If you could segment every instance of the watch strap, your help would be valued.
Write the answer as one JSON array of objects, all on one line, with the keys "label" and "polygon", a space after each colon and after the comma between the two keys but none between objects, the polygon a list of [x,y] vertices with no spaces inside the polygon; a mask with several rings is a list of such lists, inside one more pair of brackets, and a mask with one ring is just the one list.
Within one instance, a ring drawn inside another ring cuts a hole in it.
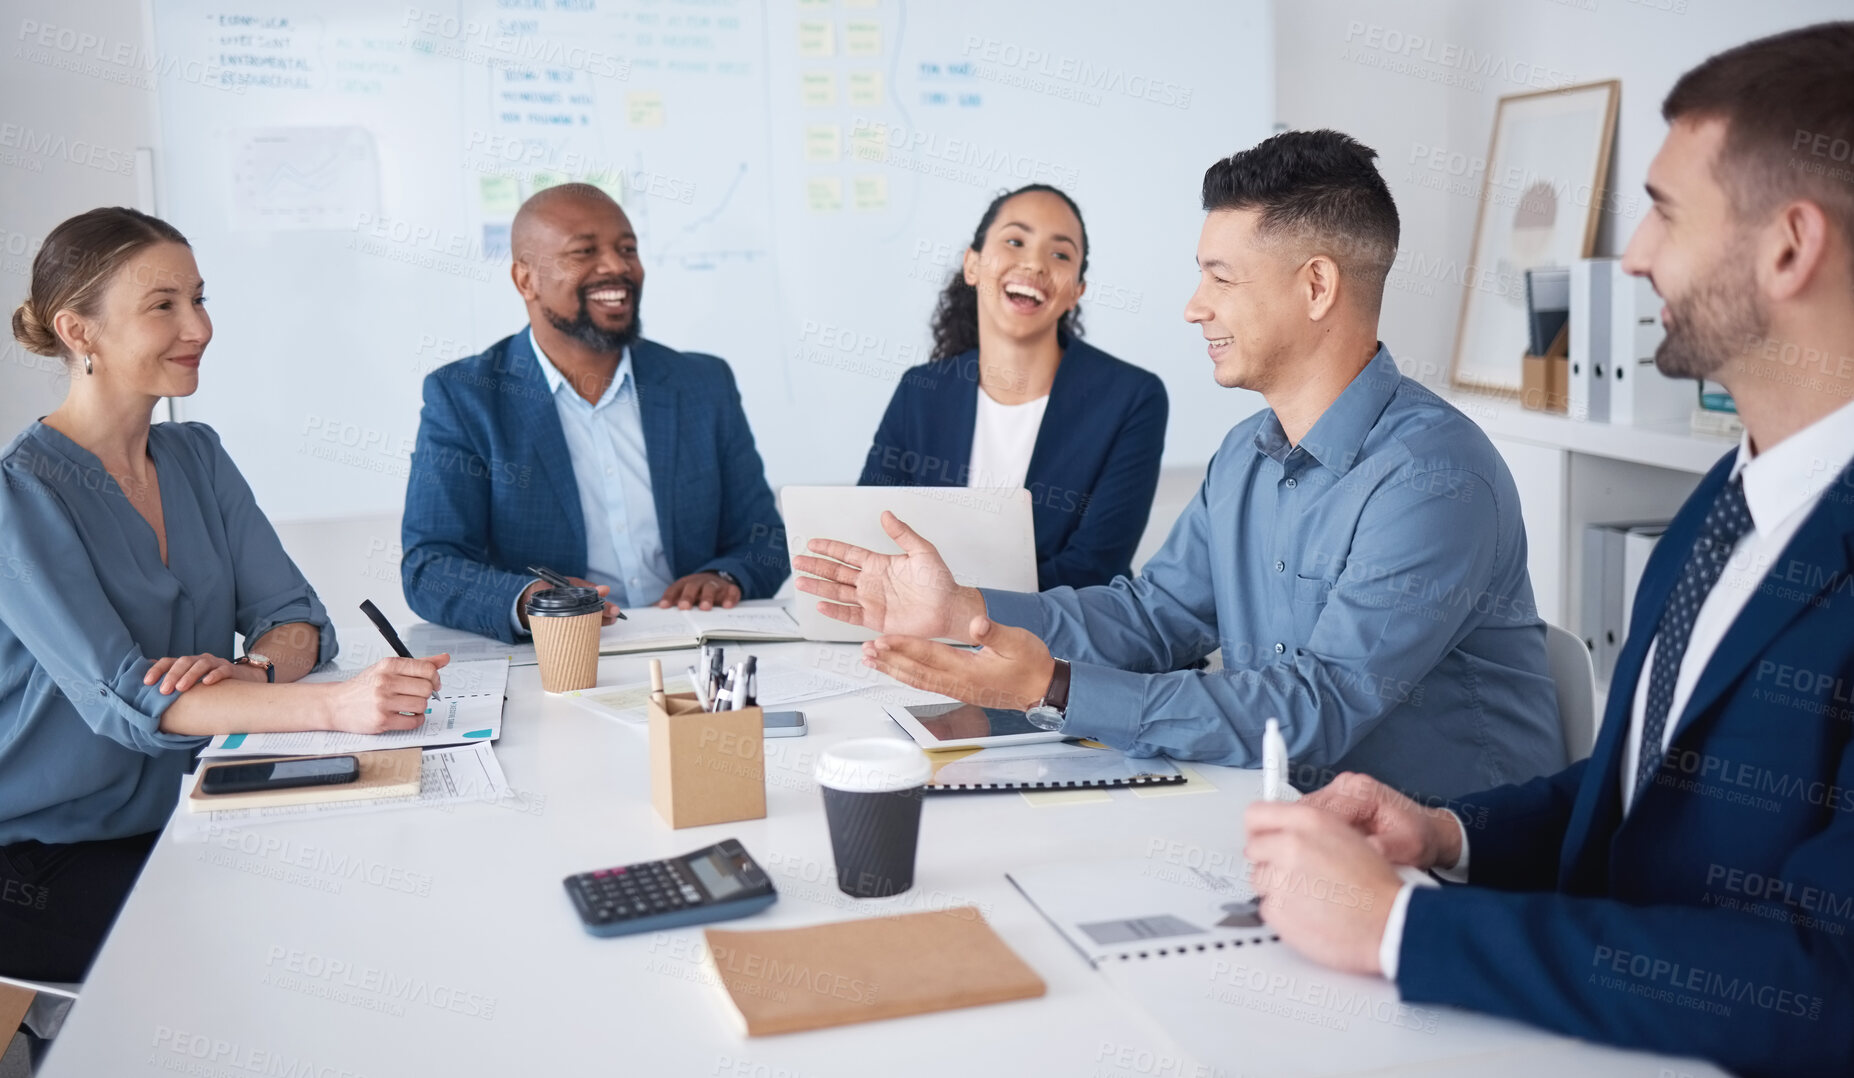
[{"label": "watch strap", "polygon": [[1065,713],[1068,706],[1071,677],[1071,665],[1068,660],[1056,659],[1054,663],[1054,670],[1048,688],[1039,704]]},{"label": "watch strap", "polygon": [[249,654],[233,661],[235,665],[240,664],[260,667],[266,672],[267,683],[275,684],[275,664],[266,657],[258,656],[263,659],[262,664],[254,660],[254,655]]}]

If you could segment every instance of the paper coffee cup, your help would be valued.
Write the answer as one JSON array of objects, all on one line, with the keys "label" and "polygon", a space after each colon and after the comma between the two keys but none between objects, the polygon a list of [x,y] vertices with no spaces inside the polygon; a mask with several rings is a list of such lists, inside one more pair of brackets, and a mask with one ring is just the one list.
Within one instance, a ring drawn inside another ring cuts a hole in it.
[{"label": "paper coffee cup", "polygon": [[840,890],[854,897],[883,897],[907,891],[912,887],[924,788],[931,774],[931,765],[924,753],[909,741],[892,739],[859,739],[836,744],[821,753],[814,775],[822,790]]},{"label": "paper coffee cup", "polygon": [[526,606],[529,627],[534,639],[544,691],[557,693],[591,688],[596,684],[600,634],[604,602],[595,589],[583,587],[555,588],[539,590],[531,595]]}]

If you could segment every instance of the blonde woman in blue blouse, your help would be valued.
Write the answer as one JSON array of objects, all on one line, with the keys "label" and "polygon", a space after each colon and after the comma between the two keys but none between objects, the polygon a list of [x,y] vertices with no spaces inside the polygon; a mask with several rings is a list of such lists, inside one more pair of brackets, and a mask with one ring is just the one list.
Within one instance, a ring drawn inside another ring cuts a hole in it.
[{"label": "blonde woman in blue blouse", "polygon": [[[0,902],[0,974],[57,981],[80,981],[178,797],[180,782],[205,738],[223,732],[325,729],[372,733],[418,725],[448,657],[385,660],[345,684],[294,684],[338,648],[325,608],[289,557],[212,428],[196,423],[150,423],[156,401],[195,393],[211,328],[191,247],[171,225],[133,210],[104,207],[68,220],[53,230],[34,259],[31,294],[12,316],[15,339],[35,353],[62,357],[72,374],[64,404],[21,432],[0,455],[0,864],[0,890],[47,900]],[[248,652],[234,660],[234,633],[243,636]]]}]

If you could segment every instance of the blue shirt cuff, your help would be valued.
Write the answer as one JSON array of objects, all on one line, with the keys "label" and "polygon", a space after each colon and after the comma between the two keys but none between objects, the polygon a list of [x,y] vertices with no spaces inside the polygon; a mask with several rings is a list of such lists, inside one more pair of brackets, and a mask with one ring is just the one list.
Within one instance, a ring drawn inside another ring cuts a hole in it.
[{"label": "blue shirt cuff", "polygon": [[978,589],[985,604],[987,616],[997,623],[1025,629],[1042,639],[1046,634],[1046,619],[1039,595],[1035,593],[987,589]]},{"label": "blue shirt cuff", "polygon": [[153,663],[143,658],[132,665],[113,683],[105,678],[94,681],[96,695],[106,708],[129,729],[139,751],[150,754],[163,751],[196,748],[206,743],[210,738],[170,733],[162,730],[161,723],[166,710],[181,698],[182,692],[160,693],[159,681],[151,685],[142,685],[142,679]]},{"label": "blue shirt cuff", "polygon": [[1141,732],[1146,675],[1093,664],[1072,662],[1069,696],[1062,732],[1067,737],[1089,738],[1123,751],[1133,747]]},{"label": "blue shirt cuff", "polygon": [[522,588],[518,590],[510,605],[510,626],[517,640],[530,635],[530,631],[523,625],[520,619],[520,606],[522,594],[526,589],[525,583]]}]

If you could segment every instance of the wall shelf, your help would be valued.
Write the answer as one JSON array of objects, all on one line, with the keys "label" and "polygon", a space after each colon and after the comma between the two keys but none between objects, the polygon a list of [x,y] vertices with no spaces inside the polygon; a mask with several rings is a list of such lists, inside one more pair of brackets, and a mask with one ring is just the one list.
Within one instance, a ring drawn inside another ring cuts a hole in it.
[{"label": "wall shelf", "polygon": [[1492,437],[1512,439],[1577,453],[1625,461],[1699,475],[1709,470],[1725,453],[1737,447],[1738,438],[1696,433],[1683,420],[1644,425],[1630,425],[1574,420],[1565,415],[1526,409],[1511,397],[1462,391],[1443,392],[1443,397],[1483,427]]}]

